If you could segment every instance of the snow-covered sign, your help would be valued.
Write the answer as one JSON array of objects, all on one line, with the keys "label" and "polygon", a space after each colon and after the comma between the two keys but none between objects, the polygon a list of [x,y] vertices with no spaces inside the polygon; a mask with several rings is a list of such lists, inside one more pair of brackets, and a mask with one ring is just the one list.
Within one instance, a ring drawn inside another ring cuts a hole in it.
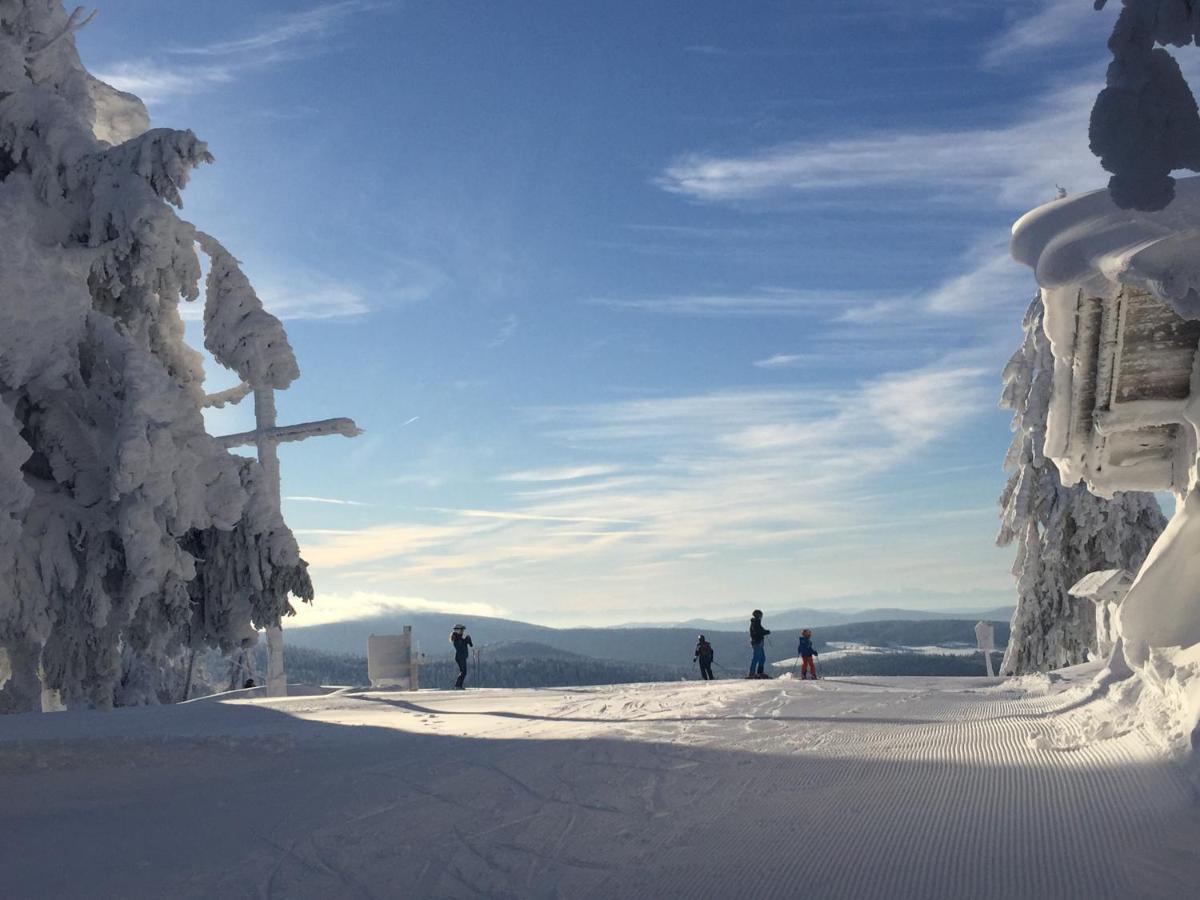
[{"label": "snow-covered sign", "polygon": [[1133,582],[1133,575],[1124,569],[1112,569],[1093,572],[1086,575],[1078,581],[1069,589],[1069,593],[1073,596],[1099,603],[1112,603],[1119,604],[1124,598]]},{"label": "snow-covered sign", "polygon": [[403,633],[398,635],[369,635],[368,640],[368,676],[371,686],[379,688],[394,688],[402,690],[416,690],[418,686],[417,669],[412,652],[412,626],[404,626]]},{"label": "snow-covered sign", "polygon": [[1074,584],[1069,591],[1072,596],[1093,601],[1095,605],[1095,621],[1098,653],[1103,657],[1109,656],[1115,644],[1117,636],[1116,617],[1118,609],[1132,585],[1134,576],[1125,569],[1110,569],[1089,573]]},{"label": "snow-covered sign", "polygon": [[994,632],[994,626],[991,622],[981,621],[976,624],[974,629],[976,636],[979,649],[985,651],[991,651],[995,649]]},{"label": "snow-covered sign", "polygon": [[988,677],[994,677],[994,672],[991,659],[991,654],[995,647],[994,630],[993,622],[981,621],[976,624],[974,629],[979,648],[984,654]]},{"label": "snow-covered sign", "polygon": [[1014,225],[1013,255],[1034,269],[1045,299],[1045,327],[1056,363],[1044,452],[1057,463],[1066,484],[1085,481],[1092,490],[1106,496],[1125,490],[1186,490],[1196,458],[1195,421],[1190,405],[1192,376],[1200,334],[1200,239],[1200,178],[1179,179],[1176,200],[1165,211],[1145,212],[1118,209],[1105,190],[1061,199],[1030,212]]}]

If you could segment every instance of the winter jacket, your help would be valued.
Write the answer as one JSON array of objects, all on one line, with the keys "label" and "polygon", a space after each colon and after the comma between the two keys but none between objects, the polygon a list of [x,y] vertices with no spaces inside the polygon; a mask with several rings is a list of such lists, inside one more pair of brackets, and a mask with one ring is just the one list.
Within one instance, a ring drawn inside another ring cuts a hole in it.
[{"label": "winter jacket", "polygon": [[797,655],[801,657],[807,657],[815,655],[811,638],[800,635],[797,652]]},{"label": "winter jacket", "polygon": [[712,645],[706,641],[700,641],[697,645],[694,657],[702,662],[712,662],[714,655],[714,651]]},{"label": "winter jacket", "polygon": [[751,646],[762,644],[765,637],[771,633],[769,629],[762,628],[761,619],[755,618],[750,619],[750,629],[749,627]]},{"label": "winter jacket", "polygon": [[456,660],[464,661],[467,659],[469,650],[473,645],[472,638],[468,635],[462,636],[455,634],[451,636],[451,640],[454,646]]}]

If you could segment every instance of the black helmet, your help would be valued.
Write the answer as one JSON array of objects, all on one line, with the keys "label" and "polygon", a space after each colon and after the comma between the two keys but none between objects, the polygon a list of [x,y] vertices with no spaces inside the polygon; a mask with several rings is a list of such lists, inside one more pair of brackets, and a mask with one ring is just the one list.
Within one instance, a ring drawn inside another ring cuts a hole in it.
[{"label": "black helmet", "polygon": [[704,641],[705,640],[705,636],[702,634],[701,633],[698,637],[699,642],[700,641]]},{"label": "black helmet", "polygon": [[761,618],[763,615],[763,611],[755,609],[752,613],[752,618]]}]

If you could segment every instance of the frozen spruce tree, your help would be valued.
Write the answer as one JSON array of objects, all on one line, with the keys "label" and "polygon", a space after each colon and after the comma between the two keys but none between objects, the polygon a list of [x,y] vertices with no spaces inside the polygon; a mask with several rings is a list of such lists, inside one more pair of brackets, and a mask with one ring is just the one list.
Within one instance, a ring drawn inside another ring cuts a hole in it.
[{"label": "frozen spruce tree", "polygon": [[212,158],[192,132],[152,129],[142,103],[90,77],[77,55],[73,32],[87,22],[78,10],[69,16],[58,0],[0,0],[0,651],[0,709],[38,709],[42,687],[56,690],[68,705],[110,706],[115,702],[145,702],[186,647],[217,646],[227,650],[254,641],[255,627],[276,624],[288,610],[288,593],[312,594],[295,542],[274,505],[257,496],[262,474],[257,462],[234,456],[204,430],[201,356],[185,344],[179,303],[200,298],[198,244],[214,259],[205,308],[205,343],[220,362],[269,389],[285,387],[299,373],[282,328],[263,308],[229,253],[174,213],[191,170]]},{"label": "frozen spruce tree", "polygon": [[1023,322],[1024,342],[1004,369],[1001,406],[1013,412],[1014,437],[1004,464],[1010,475],[1000,499],[1002,525],[996,542],[1001,546],[1018,545],[1014,569],[1018,595],[1009,644],[1002,665],[1003,673],[1016,674],[1048,670],[1083,662],[1097,644],[1093,603],[1069,596],[1068,589],[1080,578],[1094,570],[1123,568],[1136,572],[1166,523],[1153,495],[1134,492],[1117,494],[1111,499],[1098,498],[1081,485],[1063,487],[1056,465],[1043,454],[1053,366],[1050,344],[1043,328],[1044,308],[1040,296],[1030,305]]},{"label": "frozen spruce tree", "polygon": [[[1089,133],[1091,148],[1112,175],[1109,184],[1110,196],[1119,207],[1152,210],[1164,208],[1174,197],[1174,180],[1169,173],[1179,168],[1200,171],[1200,115],[1195,98],[1175,59],[1164,47],[1200,44],[1200,0],[1124,0],[1107,45],[1113,57],[1107,71],[1106,85],[1098,97],[1092,112]],[[1095,8],[1102,9],[1108,0],[1095,0]]]}]

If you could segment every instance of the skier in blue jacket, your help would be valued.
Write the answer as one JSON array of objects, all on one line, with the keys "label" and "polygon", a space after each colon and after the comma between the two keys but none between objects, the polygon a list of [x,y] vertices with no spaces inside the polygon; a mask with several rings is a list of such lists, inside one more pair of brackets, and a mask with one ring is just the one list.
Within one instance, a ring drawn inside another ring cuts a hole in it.
[{"label": "skier in blue jacket", "polygon": [[813,632],[809,629],[804,629],[799,638],[797,654],[802,660],[800,677],[803,681],[810,673],[813,680],[817,680],[814,657],[818,655],[814,649],[811,637]]}]

